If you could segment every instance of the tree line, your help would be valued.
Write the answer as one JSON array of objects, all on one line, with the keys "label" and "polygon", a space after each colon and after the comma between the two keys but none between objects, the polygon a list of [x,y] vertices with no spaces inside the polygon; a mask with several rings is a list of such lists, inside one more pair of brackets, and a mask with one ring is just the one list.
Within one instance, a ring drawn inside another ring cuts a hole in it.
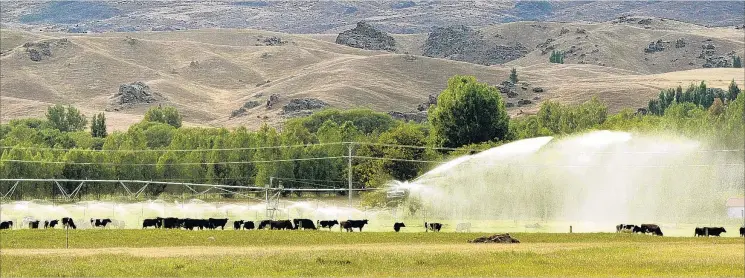
[{"label": "tree line", "polygon": [[[270,178],[288,188],[346,188],[348,145],[341,142],[352,142],[352,178],[355,188],[379,188],[392,179],[411,180],[436,165],[427,161],[441,161],[475,151],[483,150],[516,140],[541,136],[560,136],[596,129],[602,129],[677,134],[700,140],[718,148],[741,148],[744,142],[743,115],[744,96],[732,93],[732,86],[722,101],[713,103],[696,96],[702,85],[691,90],[692,102],[684,91],[678,99],[677,88],[669,99],[667,89],[659,101],[661,109],[645,115],[629,109],[610,115],[605,104],[595,98],[579,105],[566,105],[552,101],[544,101],[536,115],[511,118],[507,115],[502,97],[496,87],[479,82],[472,76],[453,76],[438,98],[438,104],[429,107],[427,123],[401,122],[386,114],[364,109],[339,110],[327,109],[302,118],[289,119],[280,129],[264,125],[254,131],[241,127],[233,129],[184,127],[178,110],[172,107],[154,107],[147,111],[142,120],[123,131],[107,132],[104,113],[95,114],[87,129],[87,118],[74,107],[57,105],[49,108],[45,119],[32,118],[12,120],[0,126],[0,178],[27,178],[149,180],[233,185],[264,186],[270,182]],[[60,196],[55,183],[38,183],[17,188],[12,198],[46,198]],[[91,184],[82,187],[80,195],[122,193],[123,189],[117,184]],[[191,193],[189,189],[182,186],[151,185],[142,193],[146,196]],[[371,192],[364,198],[368,205],[385,205],[385,193]],[[70,193],[78,183],[59,183]],[[0,192],[6,192],[13,184],[0,182]]]},{"label": "tree line", "polygon": [[735,100],[741,91],[733,79],[730,83],[727,91],[717,88],[707,88],[706,84],[703,80],[699,85],[690,84],[685,91],[680,87],[662,90],[659,94],[657,99],[650,100],[647,108],[649,112],[658,115],[663,115],[666,109],[674,103],[692,103],[707,109],[713,105],[715,101],[719,101],[720,105]]}]

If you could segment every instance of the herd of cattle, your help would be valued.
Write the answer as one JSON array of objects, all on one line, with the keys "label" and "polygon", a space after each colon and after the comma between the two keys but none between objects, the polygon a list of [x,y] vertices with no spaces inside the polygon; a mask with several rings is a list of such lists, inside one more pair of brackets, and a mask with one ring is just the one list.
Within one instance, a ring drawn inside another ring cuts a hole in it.
[{"label": "herd of cattle", "polygon": [[[292,220],[264,220],[255,222],[246,220],[239,220],[233,221],[233,229],[238,230],[266,229],[275,230],[292,230],[305,229],[316,230],[319,228],[326,228],[330,229],[338,224],[341,229],[351,232],[356,228],[361,232],[364,226],[368,224],[368,220],[349,220],[340,222],[337,220],[321,220],[314,222],[309,219],[294,219]],[[168,218],[159,218],[147,219],[143,220],[142,229],[146,228],[181,229],[181,228],[189,230],[200,229],[215,229],[219,228],[223,231],[228,223],[228,218],[216,219],[217,218],[200,219],[182,219],[170,217]]]},{"label": "herd of cattle", "polygon": [[[616,226],[616,232],[619,233],[623,232],[638,233],[647,234],[647,233],[656,235],[663,236],[662,230],[659,225],[653,224],[642,224],[639,226],[631,224],[620,224]],[[726,229],[723,227],[696,227],[694,231],[694,236],[697,237],[701,236],[702,237],[715,236],[719,237],[722,233],[726,233]],[[745,237],[745,227],[739,227],[739,234],[741,237]]]},{"label": "herd of cattle", "polygon": [[[68,228],[77,229],[73,219],[68,217],[66,217],[61,219],[61,224],[64,228]],[[52,228],[60,224],[60,220],[47,220],[43,222],[43,229]],[[30,229],[39,229],[41,222],[40,220],[32,220],[28,221],[24,221]],[[12,221],[2,221],[0,224],[0,230],[13,228],[14,222]]]},{"label": "herd of cattle", "polygon": [[[257,221],[239,220],[233,221],[233,229],[238,230],[268,229],[273,230],[316,230],[320,228],[330,229],[337,225],[341,229],[351,233],[355,228],[361,232],[365,225],[369,224],[368,220],[348,220],[344,221],[332,220],[319,220],[315,222],[309,219],[294,219],[290,220],[267,220]],[[157,218],[143,220],[142,228],[175,229],[198,230],[219,228],[223,231],[228,223],[228,218],[193,219],[187,218],[183,219],[170,217],[166,218],[157,217]],[[46,220],[42,222],[31,218],[24,218],[23,223],[31,229],[48,228],[54,228],[59,225],[65,228],[78,229],[73,218],[66,217],[59,220]],[[649,234],[664,236],[660,226],[655,224],[642,224],[638,226],[631,224],[620,224],[616,226],[616,233],[623,232]],[[728,231],[723,227],[696,227],[693,236],[720,236]],[[117,224],[121,228],[125,227],[123,222],[110,219],[90,219],[90,226],[104,228]],[[425,231],[439,232],[445,226],[440,223],[430,223],[424,222]],[[457,223],[456,231],[470,232],[471,223]],[[0,230],[13,229],[14,221],[1,221]],[[395,222],[392,229],[397,232],[406,227],[404,222]],[[745,238],[745,227],[739,227],[739,235]]]}]

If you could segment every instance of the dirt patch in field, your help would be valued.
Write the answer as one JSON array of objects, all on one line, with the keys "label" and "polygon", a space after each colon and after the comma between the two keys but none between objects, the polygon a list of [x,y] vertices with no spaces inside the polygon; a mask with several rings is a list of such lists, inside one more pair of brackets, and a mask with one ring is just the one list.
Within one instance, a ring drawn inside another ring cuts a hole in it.
[{"label": "dirt patch in field", "polygon": [[496,235],[480,237],[473,240],[470,240],[467,242],[472,243],[520,243],[520,241],[514,238],[513,238],[508,234],[494,234]]},{"label": "dirt patch in field", "polygon": [[240,255],[249,256],[262,256],[282,253],[354,250],[358,252],[432,253],[453,252],[479,252],[502,251],[530,252],[540,254],[546,254],[561,251],[611,246],[634,245],[630,243],[614,243],[610,244],[586,243],[528,243],[526,244],[490,245],[468,244],[398,244],[394,245],[382,244],[354,244],[332,245],[286,246],[246,247],[220,246],[197,246],[175,247],[141,248],[106,248],[84,249],[2,249],[2,255],[13,256],[84,256],[107,255],[124,255],[140,257],[175,257],[208,256]]}]

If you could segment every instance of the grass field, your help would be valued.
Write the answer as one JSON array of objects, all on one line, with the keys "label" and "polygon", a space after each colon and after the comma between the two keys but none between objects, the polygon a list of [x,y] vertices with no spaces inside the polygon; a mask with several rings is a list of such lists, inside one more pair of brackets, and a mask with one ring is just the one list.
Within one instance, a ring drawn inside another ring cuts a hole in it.
[{"label": "grass field", "polygon": [[70,232],[70,248],[65,250],[65,234],[63,230],[17,230],[0,232],[0,276],[275,276],[722,276],[743,277],[745,273],[745,243],[742,238],[684,238],[618,234],[574,234],[518,233],[512,235],[521,240],[521,244],[470,244],[465,241],[486,234],[480,233],[397,233],[388,232],[338,233],[299,231],[174,231],[152,230],[87,230]]}]

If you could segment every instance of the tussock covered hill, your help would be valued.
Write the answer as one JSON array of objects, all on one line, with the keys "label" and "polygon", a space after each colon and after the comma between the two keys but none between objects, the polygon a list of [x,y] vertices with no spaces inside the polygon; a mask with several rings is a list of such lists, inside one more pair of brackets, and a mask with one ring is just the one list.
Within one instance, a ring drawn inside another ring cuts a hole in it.
[{"label": "tussock covered hill", "polygon": [[[517,95],[511,98],[503,94],[505,101],[515,106],[508,109],[512,115],[537,111],[537,103],[547,99],[555,99],[568,103],[582,102],[594,95],[607,102],[613,112],[625,107],[641,107],[662,88],[706,80],[711,87],[725,87],[732,78],[743,85],[743,68],[701,68],[706,59],[697,58],[704,44],[715,45],[714,56],[726,56],[733,52],[743,54],[742,30],[731,28],[709,28],[672,21],[654,19],[649,30],[637,23],[603,23],[591,24],[518,22],[478,29],[486,42],[507,45],[517,41],[528,50],[524,57],[499,65],[487,65],[420,56],[428,34],[394,35],[397,52],[363,50],[334,43],[335,35],[296,35],[254,30],[217,29],[185,31],[88,34],[36,33],[12,29],[0,29],[0,61],[2,68],[0,75],[1,115],[4,122],[14,118],[43,115],[47,106],[57,103],[76,105],[87,114],[106,110],[109,124],[113,129],[122,129],[139,120],[148,106],[162,104],[173,105],[183,112],[186,125],[258,127],[263,121],[277,126],[286,118],[311,112],[292,109],[313,109],[327,105],[340,108],[366,107],[381,111],[414,112],[418,105],[445,88],[448,78],[457,74],[475,75],[479,80],[496,85],[507,79],[511,68],[516,66],[521,82],[528,82],[526,89],[517,86]],[[123,84],[129,84],[141,81],[158,97],[156,101],[119,107],[112,105],[112,98]],[[574,45],[576,55],[566,55],[565,64],[550,64],[540,45],[550,39],[554,49],[568,51]],[[663,51],[645,54],[644,49],[658,39],[671,42]],[[681,37],[687,42],[684,48],[675,48],[675,41]],[[545,92],[533,93],[533,87],[541,87]],[[532,101],[518,105],[520,99]],[[271,98],[271,108],[265,106]],[[584,28],[585,34],[575,33]]]}]

